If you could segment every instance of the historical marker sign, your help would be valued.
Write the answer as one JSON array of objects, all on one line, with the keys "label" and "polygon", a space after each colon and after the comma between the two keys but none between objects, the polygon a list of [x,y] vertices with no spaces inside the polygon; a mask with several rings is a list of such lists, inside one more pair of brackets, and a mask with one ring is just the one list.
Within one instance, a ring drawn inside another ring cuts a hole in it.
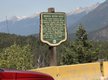
[{"label": "historical marker sign", "polygon": [[58,12],[52,13],[44,12],[40,14],[40,19],[41,17],[40,23],[41,27],[40,32],[41,41],[48,44],[48,45],[52,46],[56,46],[63,42],[67,39],[67,35],[66,24],[66,14],[62,12]]}]

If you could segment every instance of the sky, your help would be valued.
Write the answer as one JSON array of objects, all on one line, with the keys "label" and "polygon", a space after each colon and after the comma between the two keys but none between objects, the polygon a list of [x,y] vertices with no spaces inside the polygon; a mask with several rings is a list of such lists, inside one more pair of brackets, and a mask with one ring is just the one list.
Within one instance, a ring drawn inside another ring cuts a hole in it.
[{"label": "sky", "polygon": [[76,8],[80,7],[84,7],[89,6],[93,4],[96,4],[97,2],[101,3],[105,1],[106,0],[0,0],[0,21],[5,20],[7,15],[7,17],[18,16],[31,16],[37,14],[39,14],[41,12],[47,12],[47,9],[51,7],[55,8],[55,11],[58,12],[65,12],[67,13],[71,11]]}]

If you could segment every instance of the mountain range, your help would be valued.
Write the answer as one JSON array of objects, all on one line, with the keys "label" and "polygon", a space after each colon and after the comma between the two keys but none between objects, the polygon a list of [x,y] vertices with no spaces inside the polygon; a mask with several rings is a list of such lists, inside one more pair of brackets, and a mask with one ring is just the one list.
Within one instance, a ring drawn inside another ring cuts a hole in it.
[{"label": "mountain range", "polygon": [[[108,28],[107,29],[108,25],[108,0],[106,0],[106,1],[100,4],[101,3],[94,4],[90,6],[83,8],[82,7],[74,9],[75,10],[70,11],[70,13],[67,13],[67,26],[69,34],[71,34],[75,32],[78,25],[80,24],[84,25],[85,29],[89,32],[89,34],[92,39],[96,39],[96,38],[100,39],[100,35],[102,39],[103,35],[105,38],[104,34],[107,34]],[[21,17],[15,16],[10,19],[8,19],[4,21],[0,22],[0,32],[4,32],[14,34],[23,35],[38,34],[39,32],[39,25],[40,23],[39,14],[34,16],[28,17],[24,17],[26,16]]]},{"label": "mountain range", "polygon": [[4,32],[13,34],[22,35],[26,35],[35,34],[39,32],[39,16],[28,17],[24,18],[14,16],[14,17],[11,18],[11,19],[4,21],[0,22],[0,32]]},{"label": "mountain range", "polygon": [[[40,14],[28,17],[23,16],[21,17],[17,16],[13,16],[13,17],[4,21],[0,22],[0,32],[4,32],[14,34],[12,33],[16,34],[21,35],[26,35],[35,34],[39,33],[39,23],[40,25],[39,21],[40,23],[39,19],[39,15]],[[96,8],[99,4],[93,4],[93,5],[83,8],[79,7],[81,8],[77,8],[72,11],[69,12],[71,13],[67,13],[67,25],[69,29],[69,26],[73,25],[75,23],[81,18],[91,11]]]},{"label": "mountain range", "polygon": [[108,40],[108,25],[104,27],[95,31],[89,33],[89,37],[90,39],[99,41],[99,40],[103,41]]},{"label": "mountain range", "polygon": [[[105,2],[101,4],[93,10],[83,17],[78,21],[74,24],[70,26],[76,26],[80,24],[83,24],[87,30],[88,31],[90,32],[93,31],[97,30],[106,26],[107,24],[108,26],[108,9],[107,11],[108,7],[108,0],[105,1]],[[70,27],[70,29],[71,29],[71,28]]]}]

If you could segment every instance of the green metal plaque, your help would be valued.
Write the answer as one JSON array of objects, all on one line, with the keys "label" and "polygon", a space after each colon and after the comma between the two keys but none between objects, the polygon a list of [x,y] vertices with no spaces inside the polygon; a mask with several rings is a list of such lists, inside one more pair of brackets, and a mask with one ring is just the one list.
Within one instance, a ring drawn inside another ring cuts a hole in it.
[{"label": "green metal plaque", "polygon": [[48,44],[48,45],[52,46],[56,46],[63,42],[67,39],[67,35],[66,24],[66,14],[62,12],[58,12],[52,13],[44,12],[40,14],[40,23],[41,27],[40,32],[41,41]]}]

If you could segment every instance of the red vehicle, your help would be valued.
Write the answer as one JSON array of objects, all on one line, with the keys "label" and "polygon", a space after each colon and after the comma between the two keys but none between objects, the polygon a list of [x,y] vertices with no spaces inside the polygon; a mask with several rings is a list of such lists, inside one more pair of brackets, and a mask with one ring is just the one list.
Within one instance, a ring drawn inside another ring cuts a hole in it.
[{"label": "red vehicle", "polygon": [[40,73],[40,72],[26,71],[10,70],[0,69],[0,80],[54,80],[52,77],[46,74]]}]

